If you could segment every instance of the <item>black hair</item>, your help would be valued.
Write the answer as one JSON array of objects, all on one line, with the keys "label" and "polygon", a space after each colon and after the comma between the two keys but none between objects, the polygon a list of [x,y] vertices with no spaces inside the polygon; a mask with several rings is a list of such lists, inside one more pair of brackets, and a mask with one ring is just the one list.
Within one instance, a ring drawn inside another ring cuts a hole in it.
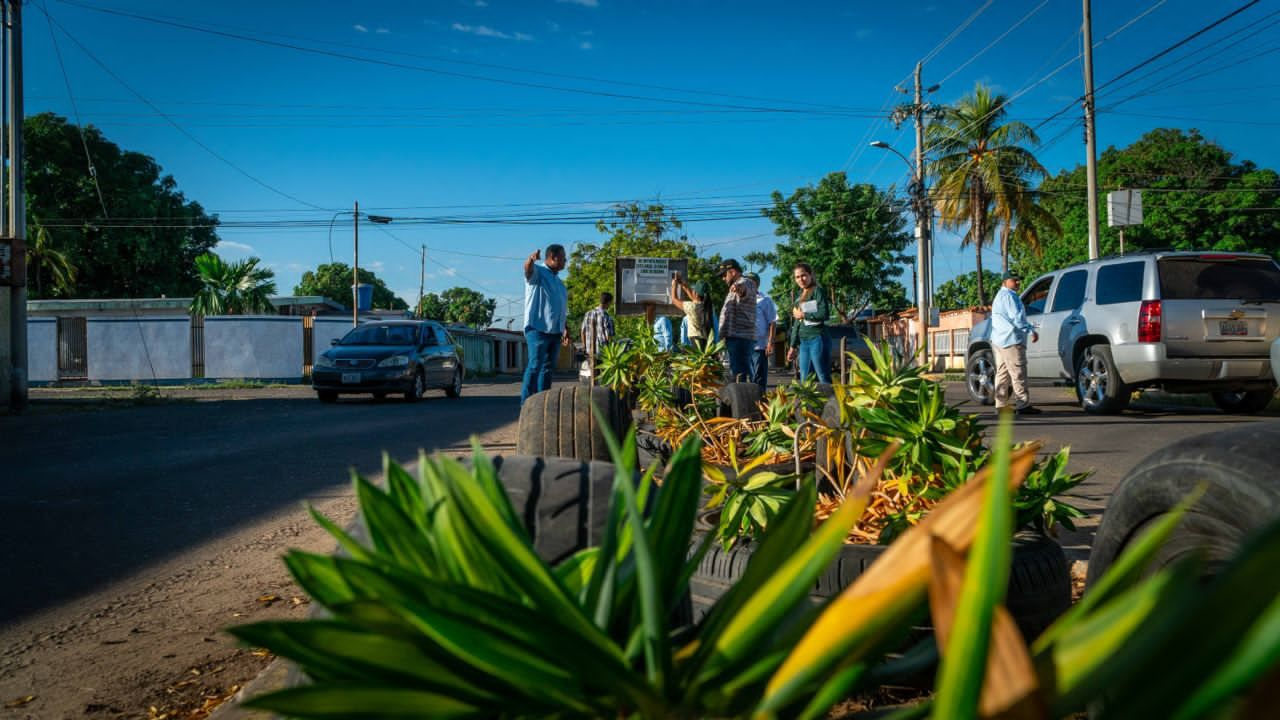
[{"label": "black hair", "polygon": [[607,304],[613,302],[613,295],[609,292],[605,291],[600,294],[600,301],[601,305]]},{"label": "black hair", "polygon": [[553,255],[565,256],[566,255],[564,246],[558,243],[554,243],[547,246],[545,252],[546,256],[549,257]]}]

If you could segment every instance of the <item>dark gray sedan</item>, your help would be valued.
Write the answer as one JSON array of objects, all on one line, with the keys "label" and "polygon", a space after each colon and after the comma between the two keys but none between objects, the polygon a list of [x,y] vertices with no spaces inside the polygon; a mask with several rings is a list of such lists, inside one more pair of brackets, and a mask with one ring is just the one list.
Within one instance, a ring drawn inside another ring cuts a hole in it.
[{"label": "dark gray sedan", "polygon": [[351,330],[318,357],[312,371],[312,384],[321,402],[334,402],[339,394],[371,394],[378,400],[391,393],[403,394],[409,402],[420,400],[427,388],[443,389],[449,398],[460,398],[464,371],[460,350],[444,327],[433,321],[398,320],[365,323]]}]

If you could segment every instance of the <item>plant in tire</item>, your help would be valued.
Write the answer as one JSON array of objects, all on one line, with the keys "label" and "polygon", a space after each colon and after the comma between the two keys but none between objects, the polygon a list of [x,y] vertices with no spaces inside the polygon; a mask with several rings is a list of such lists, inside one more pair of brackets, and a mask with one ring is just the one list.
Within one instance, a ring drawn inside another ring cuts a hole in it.
[{"label": "plant in tire", "polygon": [[[894,570],[858,587],[872,598],[858,603],[863,621],[838,637],[811,632],[832,619],[847,625],[847,611],[815,613],[807,604],[807,589],[836,554],[849,526],[866,507],[866,492],[858,493],[830,520],[813,530],[811,484],[788,503],[770,527],[743,578],[697,626],[671,626],[699,551],[688,557],[698,503],[699,446],[695,440],[677,450],[667,483],[657,490],[645,477],[637,489],[631,464],[620,464],[602,542],[551,568],[536,555],[491,463],[477,449],[471,470],[453,460],[422,457],[418,478],[388,463],[386,491],[357,476],[356,491],[370,542],[363,544],[317,513],[315,519],[337,538],[345,554],[333,557],[293,551],[284,560],[296,580],[330,615],[324,619],[256,623],[232,629],[237,637],[297,662],[311,683],[253,698],[249,705],[297,717],[730,717],[822,714],[851,684],[850,667],[864,667],[880,659],[885,640],[906,634],[923,601],[924,576],[912,573],[905,589]],[[986,474],[978,476],[971,487],[956,493],[919,534],[943,533],[962,553],[972,538]],[[928,565],[919,543],[899,567]]]}]

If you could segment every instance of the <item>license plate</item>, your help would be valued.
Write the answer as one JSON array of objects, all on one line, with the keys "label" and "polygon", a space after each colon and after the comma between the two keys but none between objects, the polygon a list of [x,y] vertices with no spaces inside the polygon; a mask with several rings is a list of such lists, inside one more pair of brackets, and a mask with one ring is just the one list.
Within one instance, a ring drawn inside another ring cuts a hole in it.
[{"label": "license plate", "polygon": [[342,373],[341,379],[343,384],[359,384],[361,381],[361,373]]},{"label": "license plate", "polygon": [[1220,321],[1220,327],[1219,331],[1222,336],[1248,336],[1248,323],[1244,320],[1229,319]]}]

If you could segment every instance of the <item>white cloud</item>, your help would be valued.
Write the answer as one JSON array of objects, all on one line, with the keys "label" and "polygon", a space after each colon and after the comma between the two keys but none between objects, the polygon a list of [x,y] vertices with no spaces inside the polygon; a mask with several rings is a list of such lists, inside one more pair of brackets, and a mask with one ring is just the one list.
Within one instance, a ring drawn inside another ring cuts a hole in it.
[{"label": "white cloud", "polygon": [[376,273],[383,272],[385,269],[385,263],[382,261],[372,261],[374,262],[369,262],[362,265],[362,269],[366,269]]},{"label": "white cloud", "polygon": [[869,37],[873,34],[872,30],[868,28],[862,28],[855,31],[854,35],[856,40],[863,40]]},{"label": "white cloud", "polygon": [[585,31],[580,31],[578,34],[582,36],[593,36],[595,31],[591,30],[583,30]]},{"label": "white cloud", "polygon": [[584,50],[590,50],[593,48],[593,44],[588,41],[584,41],[579,44],[579,49]]},{"label": "white cloud", "polygon": [[480,8],[488,7],[489,3],[484,0],[475,0],[474,6]]},{"label": "white cloud", "polygon": [[292,272],[304,272],[314,269],[310,266],[296,262],[290,262],[283,267]]},{"label": "white cloud", "polygon": [[557,0],[557,2],[564,4],[572,4],[590,8],[594,8],[599,6],[598,0]]},{"label": "white cloud", "polygon": [[555,32],[559,32],[561,28],[560,24],[549,20],[547,24],[550,31],[554,33]]},{"label": "white cloud", "polygon": [[392,32],[388,28],[380,27],[374,31],[378,34],[389,34]]},{"label": "white cloud", "polygon": [[367,27],[361,24],[352,25],[354,29],[359,32],[364,33],[369,32]]},{"label": "white cloud", "polygon": [[219,240],[216,246],[217,249],[222,250],[222,249],[239,251],[245,253],[251,253],[255,250],[251,245],[227,240]]},{"label": "white cloud", "polygon": [[522,41],[526,42],[535,40],[534,36],[524,33],[517,32],[514,35],[482,25],[475,26],[456,22],[450,27],[455,31],[471,34],[483,37],[487,37],[499,39]]}]

